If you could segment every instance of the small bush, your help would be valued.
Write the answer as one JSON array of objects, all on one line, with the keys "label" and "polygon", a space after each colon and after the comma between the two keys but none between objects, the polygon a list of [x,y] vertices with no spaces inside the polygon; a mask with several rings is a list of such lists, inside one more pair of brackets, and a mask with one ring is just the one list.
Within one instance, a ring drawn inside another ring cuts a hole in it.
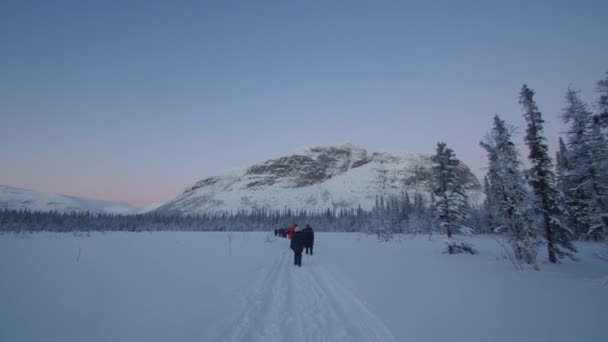
[{"label": "small bush", "polygon": [[450,240],[452,241],[445,241],[446,245],[446,247],[443,252],[445,254],[455,254],[466,253],[474,255],[474,254],[478,254],[478,251],[468,244],[464,242],[456,241]]}]

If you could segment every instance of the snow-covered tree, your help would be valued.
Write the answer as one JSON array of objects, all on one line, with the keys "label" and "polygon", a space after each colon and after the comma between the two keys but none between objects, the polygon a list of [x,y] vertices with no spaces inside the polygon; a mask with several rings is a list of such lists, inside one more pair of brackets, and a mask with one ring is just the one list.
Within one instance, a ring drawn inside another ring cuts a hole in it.
[{"label": "snow-covered tree", "polygon": [[494,229],[499,232],[507,231],[509,237],[509,241],[513,249],[515,259],[519,262],[523,261],[536,266],[536,250],[539,244],[538,239],[538,233],[534,226],[534,219],[531,210],[531,197],[525,186],[524,178],[520,169],[520,163],[515,146],[511,139],[511,133],[505,122],[495,115],[493,128],[484,141],[479,144],[487,151],[489,160],[488,177],[490,191],[497,204],[498,214],[496,222],[500,225]]},{"label": "snow-covered tree", "polygon": [[447,147],[445,143],[439,142],[437,145],[436,153],[432,158],[433,191],[435,198],[437,217],[440,227],[445,230],[450,239],[454,233],[460,232],[468,236],[472,231],[468,224],[468,215],[467,210],[468,200],[462,185],[459,181],[456,172],[456,168],[459,163],[454,154],[453,150]]},{"label": "snow-covered tree", "polygon": [[574,233],[577,239],[585,235],[590,225],[589,219],[590,215],[587,206],[586,202],[582,200],[582,191],[572,186],[570,174],[571,168],[567,158],[568,152],[567,148],[561,136],[559,139],[559,149],[556,155],[556,164],[558,197],[560,206],[563,207],[563,211],[566,215],[566,223]]},{"label": "snow-covered tree", "polygon": [[483,215],[482,220],[482,224],[484,228],[484,231],[491,230],[499,225],[497,222],[497,204],[490,187],[490,183],[487,174],[485,177],[484,175],[483,192],[485,197],[482,208],[482,213]]},{"label": "snow-covered tree", "polygon": [[534,100],[534,91],[525,85],[521,89],[519,101],[523,108],[527,126],[525,140],[529,150],[529,159],[532,166],[528,174],[528,182],[534,193],[536,201],[535,209],[541,217],[548,249],[549,262],[556,263],[558,256],[561,260],[565,255],[572,258],[577,249],[572,245],[573,234],[564,223],[564,216],[558,203],[558,194],[555,187],[555,177],[551,160],[543,131],[544,120]]},{"label": "snow-covered tree", "polygon": [[608,152],[605,138],[600,129],[597,118],[593,116],[587,105],[580,99],[576,91],[569,89],[566,94],[566,106],[563,110],[562,117],[565,123],[571,125],[567,131],[567,154],[563,156],[567,161],[568,169],[565,175],[565,179],[568,186],[566,197],[571,215],[578,219],[578,225],[585,227],[587,236],[597,240],[603,238],[608,231],[608,175],[605,171],[608,166]]},{"label": "snow-covered tree", "polygon": [[414,192],[411,208],[411,212],[408,216],[408,223],[410,226],[409,230],[418,233],[431,233],[435,226],[435,222],[433,201],[427,200],[420,192]]},{"label": "snow-covered tree", "polygon": [[606,78],[598,82],[597,87],[600,96],[598,100],[598,117],[600,124],[604,129],[608,128],[608,72],[606,72]]},{"label": "snow-covered tree", "polygon": [[379,241],[383,241],[384,242],[392,240],[393,236],[393,231],[391,228],[391,222],[387,212],[387,208],[385,202],[384,197],[377,195],[374,207],[372,208],[370,216],[368,222],[368,227],[367,229],[368,233],[376,234]]},{"label": "snow-covered tree", "polygon": [[566,157],[567,153],[567,149],[562,137],[559,137],[558,146],[558,150],[556,153],[556,163],[557,183],[557,187],[560,192],[565,193],[568,187],[565,183],[566,179],[566,174],[569,169],[569,165]]}]

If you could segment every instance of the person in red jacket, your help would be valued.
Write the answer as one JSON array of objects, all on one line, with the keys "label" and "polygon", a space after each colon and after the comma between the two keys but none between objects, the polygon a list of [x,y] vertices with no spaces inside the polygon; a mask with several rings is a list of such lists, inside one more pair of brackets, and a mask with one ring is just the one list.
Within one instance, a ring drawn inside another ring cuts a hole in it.
[{"label": "person in red jacket", "polygon": [[293,224],[289,229],[288,234],[288,239],[290,239],[291,240],[296,227],[298,227],[298,225],[297,224]]}]

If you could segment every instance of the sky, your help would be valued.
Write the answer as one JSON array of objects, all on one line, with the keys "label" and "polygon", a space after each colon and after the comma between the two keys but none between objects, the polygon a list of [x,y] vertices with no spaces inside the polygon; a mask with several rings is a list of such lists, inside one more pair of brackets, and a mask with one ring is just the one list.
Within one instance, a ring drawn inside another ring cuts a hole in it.
[{"label": "sky", "polygon": [[[595,85],[608,72],[607,1],[228,1],[1,1],[0,9],[0,184],[18,187],[144,205],[171,200],[196,181],[230,169],[289,154],[303,146],[354,143],[369,149],[432,154],[438,141],[445,141],[478,176],[482,176],[487,162],[479,142],[492,126],[492,117],[498,114],[523,133],[525,125],[517,95],[524,83],[537,92],[535,98],[546,121],[546,134],[552,150],[565,127],[559,117],[567,88],[581,89],[584,101],[596,100]],[[522,134],[515,136],[525,158]]]}]

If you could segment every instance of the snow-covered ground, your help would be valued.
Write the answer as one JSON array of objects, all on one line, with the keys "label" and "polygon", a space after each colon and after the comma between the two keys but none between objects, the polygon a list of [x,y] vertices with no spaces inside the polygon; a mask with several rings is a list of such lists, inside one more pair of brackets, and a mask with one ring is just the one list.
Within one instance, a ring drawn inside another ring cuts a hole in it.
[{"label": "snow-covered ground", "polygon": [[593,257],[593,252],[605,252],[605,244],[579,243],[581,261],[555,266],[542,262],[540,271],[516,272],[493,237],[483,236],[472,238],[481,255],[443,255],[441,237],[428,241],[422,236],[384,243],[359,234],[335,233],[316,233],[315,256],[304,255],[302,268],[294,268],[287,240],[270,237],[265,233],[96,233],[88,237],[63,234],[0,235],[0,341],[432,341],[605,341],[608,334],[608,262]]}]

